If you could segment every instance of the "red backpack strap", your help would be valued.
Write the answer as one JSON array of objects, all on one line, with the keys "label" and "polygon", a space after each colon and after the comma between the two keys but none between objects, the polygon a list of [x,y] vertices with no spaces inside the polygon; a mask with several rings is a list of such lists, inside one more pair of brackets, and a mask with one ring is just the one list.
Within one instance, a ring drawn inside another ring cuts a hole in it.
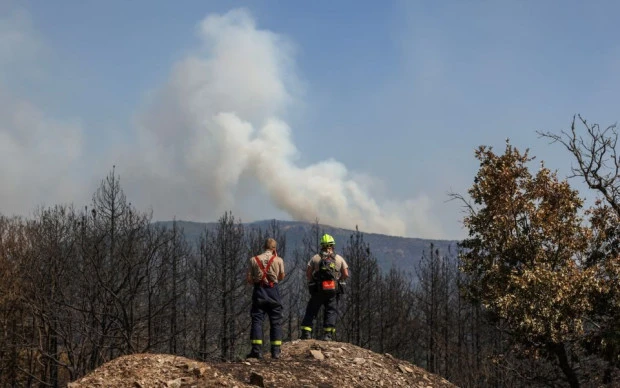
[{"label": "red backpack strap", "polygon": [[273,287],[274,282],[268,281],[267,280],[267,274],[270,267],[276,257],[275,253],[270,259],[268,262],[266,267],[263,266],[262,262],[259,257],[260,256],[255,256],[254,258],[262,273],[261,283],[265,283],[269,284],[270,287]]}]

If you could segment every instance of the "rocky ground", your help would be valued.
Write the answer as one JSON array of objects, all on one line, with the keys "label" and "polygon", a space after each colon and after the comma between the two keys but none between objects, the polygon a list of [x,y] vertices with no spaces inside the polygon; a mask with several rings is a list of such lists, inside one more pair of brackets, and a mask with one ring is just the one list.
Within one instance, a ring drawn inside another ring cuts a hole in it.
[{"label": "rocky ground", "polygon": [[103,365],[88,375],[77,381],[69,384],[68,388],[97,387],[129,387],[136,388],[159,387],[179,388],[200,387],[315,387],[319,388],[338,387],[456,387],[443,379],[407,362],[396,359],[388,354],[378,354],[347,343],[308,340],[284,343],[282,349],[282,359],[272,361],[269,356],[261,360],[252,359],[233,362],[209,363],[200,362],[181,357],[161,354],[138,354],[121,357]]}]

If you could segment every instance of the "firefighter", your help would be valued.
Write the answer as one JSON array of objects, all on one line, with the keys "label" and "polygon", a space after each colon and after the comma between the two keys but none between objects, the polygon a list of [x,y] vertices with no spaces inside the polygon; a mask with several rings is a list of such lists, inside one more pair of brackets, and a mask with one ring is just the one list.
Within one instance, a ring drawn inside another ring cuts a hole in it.
[{"label": "firefighter", "polygon": [[276,250],[277,244],[274,238],[267,238],[264,245],[264,252],[250,259],[247,275],[247,282],[253,285],[251,316],[251,332],[250,336],[252,349],[247,358],[262,358],[263,332],[262,328],[265,315],[269,316],[270,326],[271,358],[279,359],[281,353],[283,308],[282,301],[277,283],[285,278],[284,262],[282,258],[278,256]]},{"label": "firefighter", "polygon": [[338,295],[343,292],[344,282],[349,276],[348,266],[344,258],[334,252],[335,244],[334,238],[328,234],[324,234],[320,240],[321,251],[309,260],[306,271],[306,275],[308,282],[308,286],[311,296],[306,308],[305,315],[301,324],[301,339],[312,339],[312,334],[313,322],[321,307],[324,305],[323,340],[331,341],[335,333],[335,329],[338,312]]}]

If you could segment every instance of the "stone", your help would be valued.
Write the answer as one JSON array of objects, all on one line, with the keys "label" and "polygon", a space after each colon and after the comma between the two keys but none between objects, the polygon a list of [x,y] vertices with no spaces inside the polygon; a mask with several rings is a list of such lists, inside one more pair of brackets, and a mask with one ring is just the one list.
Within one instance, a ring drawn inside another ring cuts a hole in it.
[{"label": "stone", "polygon": [[248,382],[252,385],[253,385],[260,387],[265,387],[264,381],[264,377],[261,375],[255,372],[251,372],[250,377],[250,381]]},{"label": "stone", "polygon": [[323,354],[320,350],[314,350],[313,348],[310,352],[312,356],[313,357],[318,360],[324,360],[325,358]]}]

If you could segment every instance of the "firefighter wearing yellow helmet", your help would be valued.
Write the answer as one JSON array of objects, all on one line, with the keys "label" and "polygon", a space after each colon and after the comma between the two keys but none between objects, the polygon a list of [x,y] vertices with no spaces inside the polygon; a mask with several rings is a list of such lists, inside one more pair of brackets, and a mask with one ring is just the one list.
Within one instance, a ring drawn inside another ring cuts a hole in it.
[{"label": "firefighter wearing yellow helmet", "polygon": [[311,296],[306,308],[305,314],[301,324],[301,339],[309,339],[313,338],[312,332],[314,320],[322,306],[324,307],[324,314],[323,329],[324,331],[323,340],[330,341],[334,338],[336,327],[336,321],[338,314],[338,295],[344,291],[343,286],[344,282],[349,276],[347,264],[343,257],[334,252],[335,244],[334,238],[328,234],[324,234],[320,240],[320,252],[312,257],[309,261],[307,266],[306,275],[308,282],[308,286]]}]

